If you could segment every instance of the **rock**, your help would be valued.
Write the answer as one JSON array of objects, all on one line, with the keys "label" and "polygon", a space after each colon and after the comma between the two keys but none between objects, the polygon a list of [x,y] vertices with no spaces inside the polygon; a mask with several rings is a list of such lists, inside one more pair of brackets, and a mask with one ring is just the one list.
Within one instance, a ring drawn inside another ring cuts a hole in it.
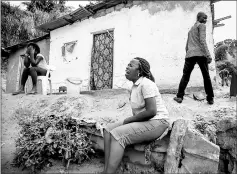
[{"label": "rock", "polygon": [[217,123],[217,133],[216,131],[217,137],[217,145],[219,145],[221,149],[220,160],[219,168],[219,172],[232,173],[237,173],[236,169],[237,157],[237,122],[236,117],[225,117]]},{"label": "rock", "polygon": [[184,140],[182,152],[183,154],[183,158],[181,162],[181,166],[178,173],[217,173],[218,169],[219,159],[220,150],[219,146],[216,145],[207,140],[202,134],[193,129],[189,127],[186,132],[186,134]]},{"label": "rock", "polygon": [[177,173],[178,171],[178,167],[181,155],[181,150],[182,148],[185,135],[188,124],[188,122],[182,119],[180,119],[175,121],[172,129],[170,137],[170,142],[167,151],[166,158],[164,166],[164,172],[168,174],[169,173]]},{"label": "rock", "polygon": [[217,123],[217,144],[222,148],[228,150],[232,157],[235,157],[233,158],[237,159],[237,121],[235,117],[226,117]]}]

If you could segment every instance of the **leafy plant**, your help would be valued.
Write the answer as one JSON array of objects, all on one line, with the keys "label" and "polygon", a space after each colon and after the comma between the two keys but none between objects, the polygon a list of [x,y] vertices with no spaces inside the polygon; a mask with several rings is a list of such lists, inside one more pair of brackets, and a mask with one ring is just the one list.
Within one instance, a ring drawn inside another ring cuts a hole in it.
[{"label": "leafy plant", "polygon": [[16,166],[30,169],[34,173],[41,169],[47,165],[51,165],[50,159],[61,159],[64,166],[68,169],[70,162],[80,164],[86,160],[90,159],[91,155],[93,155],[94,151],[92,148],[92,143],[90,139],[90,135],[83,130],[77,122],[76,120],[70,117],[59,117],[52,115],[47,117],[43,117],[31,115],[28,119],[20,119],[19,124],[21,127],[20,135],[16,142],[17,151],[14,158],[13,163]]}]

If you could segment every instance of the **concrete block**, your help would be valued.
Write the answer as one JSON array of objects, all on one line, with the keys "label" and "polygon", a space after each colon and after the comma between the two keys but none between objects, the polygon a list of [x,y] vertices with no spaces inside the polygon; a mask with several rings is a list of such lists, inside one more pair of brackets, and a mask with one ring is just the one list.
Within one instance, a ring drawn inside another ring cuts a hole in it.
[{"label": "concrete block", "polygon": [[[160,140],[155,141],[154,147],[152,147],[151,151],[154,152],[167,152],[167,150],[169,143],[170,138],[170,134],[168,134]],[[142,144],[138,144],[134,145],[134,149],[138,151],[145,151],[145,146],[149,144],[150,143],[144,143]]]},{"label": "concrete block", "polygon": [[144,165],[150,165],[155,163],[156,165],[157,167],[157,165],[164,166],[165,159],[166,153],[152,152],[151,155],[151,160],[147,162],[146,161],[145,157],[145,153],[140,151],[138,151],[132,148],[128,148],[128,150],[127,148],[124,155],[126,159],[135,164]]},{"label": "concrete block", "polygon": [[115,10],[118,11],[119,11],[126,6],[124,5],[126,4],[121,3],[123,4],[119,4],[115,6]]},{"label": "concrete block", "polygon": [[188,124],[189,123],[185,120],[181,119],[175,121],[173,126],[172,129],[170,137],[170,142],[167,151],[166,158],[164,166],[164,170],[165,174],[172,173],[177,173],[178,171],[178,167],[181,155],[181,150],[183,145],[184,139],[186,132]]},{"label": "concrete block", "polygon": [[112,13],[115,9],[114,7],[109,7],[111,8],[106,9],[106,14]]},{"label": "concrete block", "polygon": [[219,161],[220,148],[216,145],[207,140],[204,136],[195,130],[190,128],[188,128],[184,139],[183,148],[184,159],[182,159],[181,164],[181,168],[179,169],[179,173],[217,173],[218,169]]},{"label": "concrete block", "polygon": [[145,165],[150,165],[151,163],[151,161],[148,162],[150,163],[146,163],[145,160],[145,153],[140,151],[134,150],[133,148],[129,148],[125,150],[124,157],[127,158],[128,161],[134,163],[134,164]]}]

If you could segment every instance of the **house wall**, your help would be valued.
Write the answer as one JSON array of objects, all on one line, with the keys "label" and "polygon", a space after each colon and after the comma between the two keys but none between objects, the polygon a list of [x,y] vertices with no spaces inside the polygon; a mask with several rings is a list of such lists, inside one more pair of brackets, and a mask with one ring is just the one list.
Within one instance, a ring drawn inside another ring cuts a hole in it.
[{"label": "house wall", "polygon": [[[22,59],[20,56],[20,55],[25,53],[26,49],[26,47],[21,47],[23,48],[19,48],[16,50],[11,52],[8,59],[7,73],[6,92],[7,93],[11,93],[17,90],[18,90],[19,86],[20,77],[22,69],[21,64]],[[41,54],[43,54],[44,55],[47,62],[49,61],[50,40],[51,39],[43,39],[43,40],[36,42],[39,46],[41,50]],[[28,88],[32,86],[30,78],[28,78],[27,85]]]},{"label": "house wall", "polygon": [[[65,85],[65,79],[69,77],[77,77],[83,79],[83,86],[82,90],[89,90],[90,65],[91,57],[91,52],[93,41],[93,32],[114,28],[114,51],[113,84],[113,88],[131,88],[131,83],[126,80],[124,76],[126,67],[130,60],[137,56],[145,58],[150,62],[152,72],[156,80],[158,87],[163,89],[172,88],[177,88],[181,78],[184,64],[185,51],[185,47],[188,31],[195,22],[197,13],[201,11],[205,12],[208,16],[207,27],[207,44],[213,57],[214,50],[213,46],[212,25],[212,16],[211,12],[210,1],[152,1],[148,2],[136,1],[129,1],[127,5],[121,4],[107,9],[103,9],[97,12],[94,16],[76,23],[51,31],[50,56],[50,64],[55,65],[57,69],[53,72],[52,76],[54,89],[61,85]],[[69,62],[64,62],[63,59],[61,49],[64,43],[70,42],[77,40],[74,51],[70,56],[74,58]],[[203,81],[201,73],[198,67],[196,66],[191,76],[189,86],[203,86]],[[210,65],[210,73],[212,80],[215,75],[214,60]]]}]

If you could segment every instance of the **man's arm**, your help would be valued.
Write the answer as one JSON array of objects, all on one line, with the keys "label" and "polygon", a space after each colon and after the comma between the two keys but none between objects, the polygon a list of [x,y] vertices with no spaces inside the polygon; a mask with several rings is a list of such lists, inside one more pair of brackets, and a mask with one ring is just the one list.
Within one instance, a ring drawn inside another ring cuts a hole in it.
[{"label": "man's arm", "polygon": [[205,52],[207,58],[211,58],[210,51],[209,53],[208,47],[206,41],[206,25],[201,23],[199,26],[199,34],[200,42],[202,47]]}]

